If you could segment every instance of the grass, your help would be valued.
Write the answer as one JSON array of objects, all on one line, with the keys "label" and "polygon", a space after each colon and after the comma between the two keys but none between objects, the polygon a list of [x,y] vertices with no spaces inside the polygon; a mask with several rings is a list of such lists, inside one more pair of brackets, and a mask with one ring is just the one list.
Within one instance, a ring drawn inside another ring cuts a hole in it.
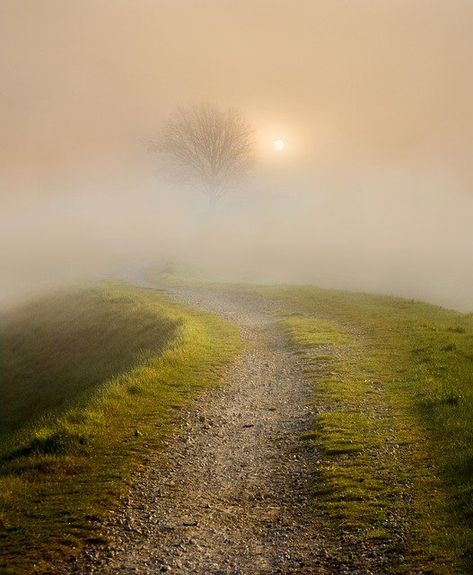
[{"label": "grass", "polygon": [[386,566],[386,573],[471,573],[473,568],[473,314],[462,314],[419,302],[395,298],[308,288],[277,287],[258,288],[258,292],[279,302],[281,314],[285,316],[282,325],[295,349],[306,361],[306,372],[314,379],[314,403],[317,410],[313,431],[303,439],[313,442],[319,453],[318,465],[313,471],[314,504],[338,530],[347,533],[364,545],[382,545],[403,551],[404,562]]},{"label": "grass", "polygon": [[198,312],[172,302],[156,292],[115,285],[102,285],[67,293],[57,294],[14,311],[2,318],[1,349],[1,375],[2,413],[0,434],[0,574],[48,573],[54,562],[76,554],[85,543],[97,540],[96,525],[105,512],[116,507],[133,471],[142,464],[149,449],[159,449],[177,427],[181,410],[189,405],[198,392],[219,381],[220,367],[230,360],[241,346],[236,328],[214,316]]},{"label": "grass", "polygon": [[14,430],[47,410],[64,408],[71,396],[75,396],[128,369],[149,355],[158,354],[176,334],[178,322],[165,315],[156,316],[156,311],[146,304],[116,290],[98,288],[94,290],[78,291],[66,294],[62,293],[32,303],[3,317],[2,350],[2,374],[1,389],[4,400],[0,423],[0,433]]}]

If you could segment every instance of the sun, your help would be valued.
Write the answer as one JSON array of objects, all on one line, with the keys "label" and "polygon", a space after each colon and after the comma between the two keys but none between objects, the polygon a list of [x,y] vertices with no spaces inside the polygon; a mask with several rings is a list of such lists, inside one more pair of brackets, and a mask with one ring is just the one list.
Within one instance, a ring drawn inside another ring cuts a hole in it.
[{"label": "sun", "polygon": [[286,146],[286,145],[285,141],[281,139],[278,139],[273,142],[273,146],[275,150],[279,152],[284,150]]}]

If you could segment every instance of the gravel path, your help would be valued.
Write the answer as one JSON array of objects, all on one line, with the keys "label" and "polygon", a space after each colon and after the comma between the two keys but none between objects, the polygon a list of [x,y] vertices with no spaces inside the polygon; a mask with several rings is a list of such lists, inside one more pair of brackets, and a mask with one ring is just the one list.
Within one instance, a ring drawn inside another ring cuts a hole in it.
[{"label": "gravel path", "polygon": [[225,386],[208,392],[185,417],[183,432],[171,442],[164,463],[162,453],[150,454],[146,466],[137,473],[130,492],[121,511],[111,515],[101,529],[110,542],[108,546],[88,548],[81,559],[60,573],[79,575],[149,574],[168,573],[210,575],[257,575],[296,574],[301,575],[386,573],[384,552],[362,549],[345,533],[335,533],[327,527],[310,494],[311,471],[316,465],[316,454],[300,436],[312,426],[311,390],[313,384],[304,376],[302,360],[292,353],[276,324],[277,318],[268,308],[270,302],[255,295],[207,289],[181,289],[172,291],[175,297],[200,309],[214,312],[238,324],[246,343],[246,350],[224,373]]},{"label": "gravel path", "polygon": [[314,573],[314,567],[321,564],[321,536],[316,532],[313,517],[308,508],[309,469],[311,454],[299,435],[310,428],[313,416],[310,407],[311,384],[303,377],[298,358],[289,351],[282,335],[275,327],[275,319],[265,308],[265,302],[254,296],[182,289],[174,296],[198,308],[215,312],[238,323],[247,344],[246,350],[224,375],[226,386],[208,393],[186,417],[184,431],[170,446],[168,463],[163,470],[162,455],[151,456],[145,471],[138,474],[123,510],[110,517],[103,530],[113,542],[105,549],[90,549],[72,571],[76,573],[122,574],[126,573],[153,574],[164,572],[207,575],[239,574]]}]

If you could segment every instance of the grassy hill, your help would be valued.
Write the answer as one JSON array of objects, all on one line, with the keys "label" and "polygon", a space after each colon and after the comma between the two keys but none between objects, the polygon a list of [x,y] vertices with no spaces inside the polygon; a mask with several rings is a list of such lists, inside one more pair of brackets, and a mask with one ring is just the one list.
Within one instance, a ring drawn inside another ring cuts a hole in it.
[{"label": "grassy hill", "polygon": [[230,359],[240,345],[236,329],[215,317],[197,312],[171,302],[156,292],[115,285],[103,285],[50,296],[13,311],[1,318],[0,394],[2,398],[0,418],[0,573],[48,573],[48,564],[60,557],[76,554],[83,543],[94,539],[94,525],[104,512],[116,505],[132,471],[149,448],[158,448],[174,429],[180,410],[188,404],[198,391],[219,380],[219,367]]},{"label": "grassy hill", "polygon": [[[50,562],[76,553],[83,543],[96,540],[95,523],[106,510],[115,508],[132,472],[148,449],[158,449],[175,428],[181,411],[201,389],[219,380],[219,367],[231,359],[240,346],[236,328],[215,317],[173,303],[155,291],[110,284],[50,296],[1,317],[1,344],[0,499],[0,573],[46,573]],[[313,378],[316,414],[312,432],[302,439],[316,446],[317,460],[312,470],[314,511],[322,514],[341,536],[372,554],[379,548],[405,560],[385,573],[470,573],[473,566],[473,316],[410,300],[305,287],[218,286],[222,289],[256,292],[276,303],[275,310],[295,352],[304,357],[306,373]]]},{"label": "grassy hill", "polygon": [[65,408],[69,402],[115,375],[126,371],[142,361],[147,355],[159,354],[175,336],[178,322],[165,315],[157,314],[150,301],[139,301],[116,290],[96,288],[85,291],[78,291],[66,294],[62,293],[42,299],[4,316],[2,324],[1,392],[3,400],[0,418],[0,433],[9,432],[39,416],[47,410]]}]

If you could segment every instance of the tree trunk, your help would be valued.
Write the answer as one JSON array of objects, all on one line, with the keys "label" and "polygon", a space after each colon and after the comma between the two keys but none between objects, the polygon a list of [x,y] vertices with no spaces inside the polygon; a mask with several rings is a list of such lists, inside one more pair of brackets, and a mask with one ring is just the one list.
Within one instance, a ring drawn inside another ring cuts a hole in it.
[{"label": "tree trunk", "polygon": [[211,186],[208,191],[209,203],[209,207],[210,209],[214,209],[217,202],[217,190],[216,186]]}]

